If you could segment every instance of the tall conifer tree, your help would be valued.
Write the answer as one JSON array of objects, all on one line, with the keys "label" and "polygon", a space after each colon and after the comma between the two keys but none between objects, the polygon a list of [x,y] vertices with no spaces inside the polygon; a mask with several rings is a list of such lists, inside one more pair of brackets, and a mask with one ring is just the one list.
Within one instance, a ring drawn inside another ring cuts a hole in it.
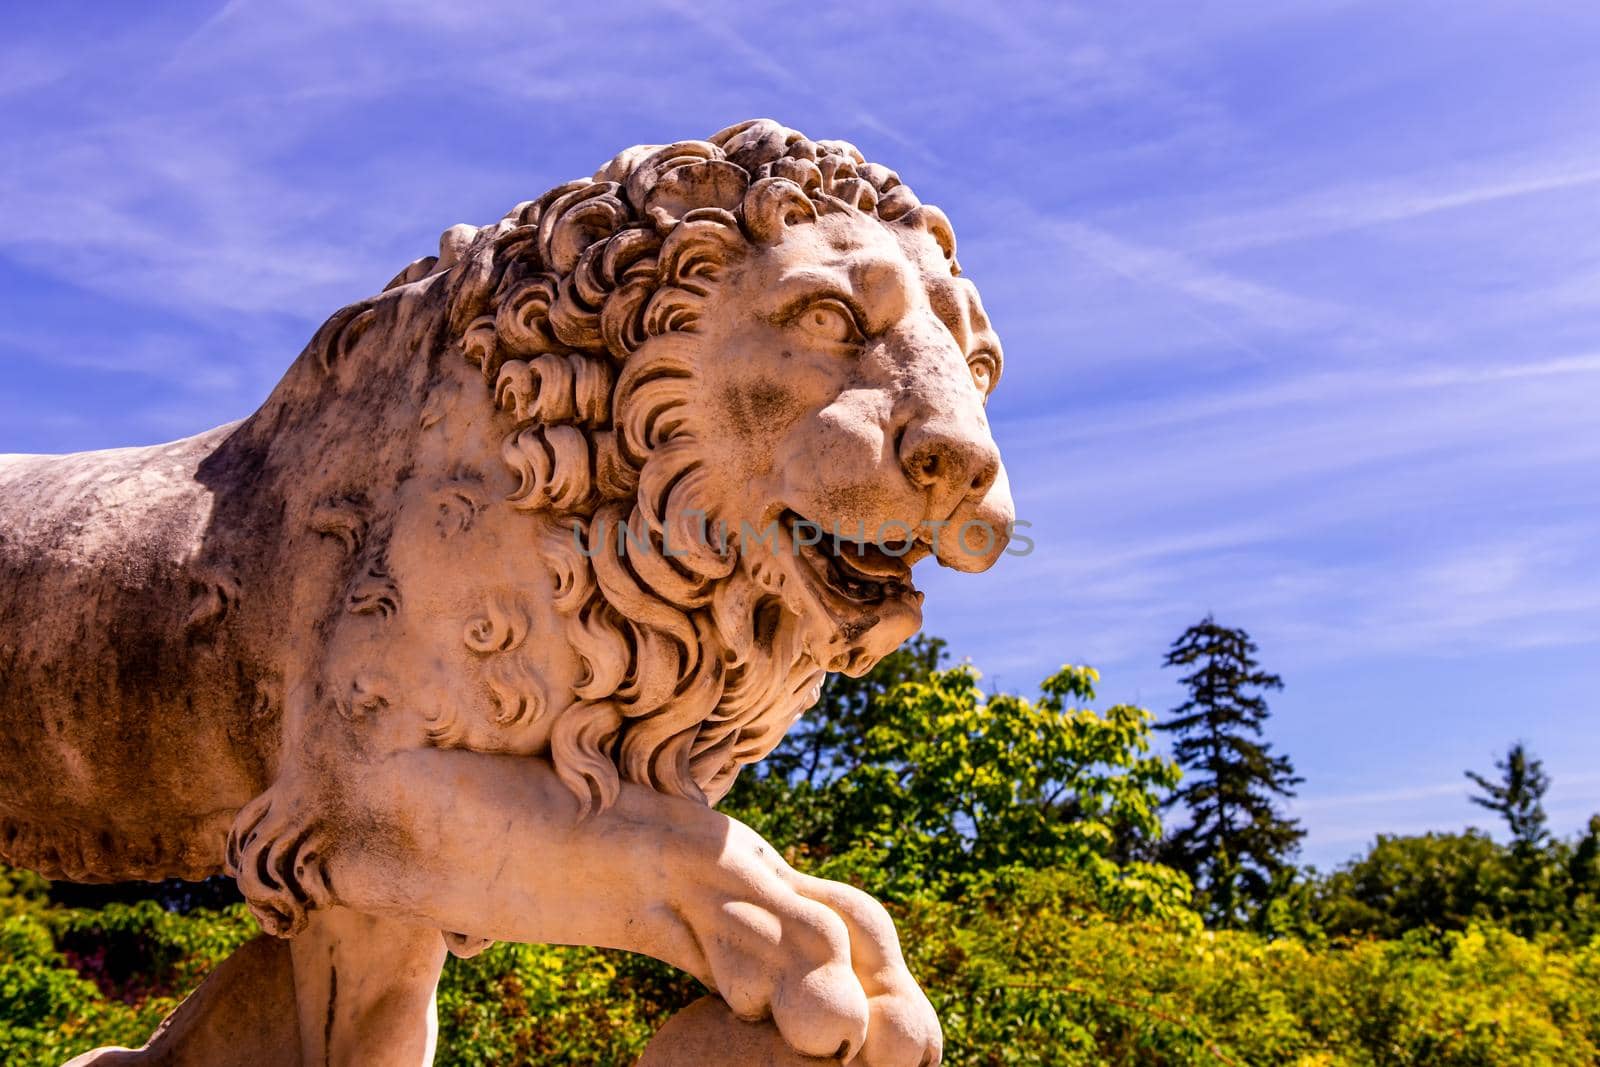
[{"label": "tall conifer tree", "polygon": [[1283,688],[1280,676],[1262,671],[1254,658],[1257,648],[1244,630],[1220,627],[1210,615],[1175,640],[1165,659],[1165,666],[1192,669],[1181,679],[1190,697],[1156,728],[1174,734],[1173,756],[1185,770],[1185,778],[1166,804],[1187,808],[1188,822],[1172,832],[1163,846],[1167,862],[1191,875],[1201,905],[1214,922],[1235,925],[1262,909],[1285,874],[1305,832],[1297,822],[1282,815],[1277,801],[1294,796],[1294,786],[1301,782],[1288,757],[1273,755],[1261,735],[1269,712],[1263,691]]},{"label": "tall conifer tree", "polygon": [[1501,816],[1512,838],[1508,858],[1513,881],[1509,907],[1510,927],[1521,935],[1531,937],[1545,929],[1561,910],[1563,891],[1556,883],[1560,868],[1552,863],[1553,853],[1543,800],[1550,784],[1541,761],[1520,741],[1511,746],[1504,758],[1496,762],[1499,781],[1469,770],[1464,773],[1481,792],[1468,798],[1475,804]]},{"label": "tall conifer tree", "polygon": [[1549,780],[1543,769],[1542,762],[1531,753],[1523,743],[1517,742],[1510,747],[1505,758],[1495,763],[1501,777],[1498,782],[1470,770],[1464,773],[1482,792],[1469,798],[1474,804],[1501,815],[1512,837],[1513,849],[1520,855],[1531,855],[1543,848],[1548,839],[1547,818],[1542,801],[1549,786]]}]

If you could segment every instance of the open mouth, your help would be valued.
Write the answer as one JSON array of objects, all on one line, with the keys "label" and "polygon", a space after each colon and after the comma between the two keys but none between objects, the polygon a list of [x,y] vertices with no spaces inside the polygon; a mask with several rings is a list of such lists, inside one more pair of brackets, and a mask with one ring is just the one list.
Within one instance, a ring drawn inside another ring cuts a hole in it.
[{"label": "open mouth", "polygon": [[906,535],[900,538],[853,539],[842,536],[836,530],[790,511],[785,513],[783,521],[796,553],[806,560],[811,569],[828,589],[841,598],[859,604],[870,605],[916,593],[911,578],[911,564],[927,551],[925,546]]}]

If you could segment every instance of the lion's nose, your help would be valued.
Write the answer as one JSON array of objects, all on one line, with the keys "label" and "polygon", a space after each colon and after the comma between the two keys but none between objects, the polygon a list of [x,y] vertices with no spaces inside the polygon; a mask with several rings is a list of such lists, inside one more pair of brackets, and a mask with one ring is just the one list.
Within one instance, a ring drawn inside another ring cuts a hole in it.
[{"label": "lion's nose", "polygon": [[938,511],[947,513],[954,510],[963,500],[982,497],[992,486],[999,472],[1001,462],[998,449],[987,433],[965,432],[949,423],[928,421],[908,427],[899,443],[899,456],[904,471],[913,484],[931,490]]}]

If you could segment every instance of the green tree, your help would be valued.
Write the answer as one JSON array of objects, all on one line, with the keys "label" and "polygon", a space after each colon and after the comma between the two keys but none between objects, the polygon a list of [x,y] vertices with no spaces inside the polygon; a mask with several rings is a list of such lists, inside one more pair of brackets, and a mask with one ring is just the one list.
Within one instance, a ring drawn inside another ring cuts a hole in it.
[{"label": "green tree", "polygon": [[1155,864],[1119,862],[1119,842],[1159,840],[1159,791],[1176,784],[1176,765],[1150,753],[1151,716],[1141,709],[1120,704],[1099,712],[1068,703],[1093,700],[1097,674],[1087,667],[1065,667],[1045,681],[1037,698],[983,693],[975,669],[931,670],[932,657],[907,670],[903,663],[884,675],[868,674],[861,704],[850,705],[849,729],[838,730],[823,761],[839,768],[832,778],[808,778],[809,755],[791,779],[772,772],[739,784],[721,807],[775,839],[792,843],[791,859],[818,873],[845,878],[887,898],[960,897],[975,885],[1026,868],[1070,868],[1088,894],[1112,910],[1159,911],[1182,907],[1188,882]]},{"label": "green tree", "polygon": [[1190,695],[1158,729],[1175,734],[1174,755],[1186,772],[1183,785],[1167,799],[1168,806],[1183,805],[1189,821],[1168,836],[1162,856],[1193,879],[1202,909],[1216,923],[1236,926],[1265,907],[1305,832],[1279,811],[1277,799],[1294,796],[1293,786],[1301,782],[1288,757],[1271,755],[1270,746],[1260,740],[1269,711],[1261,691],[1283,688],[1279,676],[1262,671],[1254,658],[1257,648],[1244,630],[1222,627],[1209,615],[1174,641],[1163,665],[1193,670],[1181,679]]},{"label": "green tree", "polygon": [[1575,893],[1586,893],[1592,895],[1600,895],[1600,813],[1590,817],[1586,832],[1575,845],[1569,864],[1569,879]]},{"label": "green tree", "polygon": [[1509,926],[1524,937],[1564,925],[1568,872],[1560,854],[1563,850],[1550,838],[1543,798],[1550,784],[1541,762],[1519,741],[1496,764],[1498,781],[1469,770],[1464,773],[1481,792],[1468,798],[1475,804],[1501,816],[1511,837],[1509,859],[1512,881],[1505,910]]},{"label": "green tree", "polygon": [[1531,855],[1543,849],[1548,840],[1547,818],[1542,799],[1549,788],[1549,780],[1540,761],[1520,741],[1512,745],[1504,758],[1495,762],[1501,778],[1497,781],[1470,770],[1463,773],[1483,792],[1468,798],[1475,804],[1501,816],[1511,835],[1514,848]]},{"label": "green tree", "polygon": [[1568,928],[1570,939],[1576,944],[1584,944],[1600,935],[1600,813],[1590,817],[1585,833],[1573,844],[1566,866]]},{"label": "green tree", "polygon": [[[1476,924],[1460,934],[1358,942],[1335,950],[1240,931],[1202,932],[1195,923],[1113,916],[1084,907],[1080,878],[1056,868],[982,885],[958,899],[918,898],[893,908],[908,962],[940,1012],[948,1067],[1050,1064],[1054,1067],[1243,1067],[1247,1065],[1436,1067],[1590,1067],[1600,1060],[1600,944],[1571,948]],[[648,1039],[678,1007],[701,992],[690,979],[666,983],[638,957],[586,948],[498,944],[474,960],[449,960],[438,992],[439,1067],[633,1063]],[[242,908],[165,916],[152,906],[64,909],[22,879],[8,894],[0,870],[0,1061],[10,1067],[52,1067],[97,1044],[142,1042],[174,998],[83,978],[83,956],[59,943],[76,930],[152,939],[160,949],[181,948],[170,983],[176,996],[254,925]]]},{"label": "green tree", "polygon": [[1316,922],[1331,936],[1396,938],[1414,930],[1465,931],[1471,923],[1503,920],[1512,876],[1505,850],[1482,831],[1470,829],[1462,833],[1430,833],[1409,836],[1380,835],[1367,853],[1318,881],[1313,912]]}]

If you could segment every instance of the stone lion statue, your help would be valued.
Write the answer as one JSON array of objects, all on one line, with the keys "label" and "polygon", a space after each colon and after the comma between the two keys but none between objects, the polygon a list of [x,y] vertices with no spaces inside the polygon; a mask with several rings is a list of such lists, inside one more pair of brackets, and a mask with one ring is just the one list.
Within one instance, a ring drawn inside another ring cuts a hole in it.
[{"label": "stone lion statue", "polygon": [[171,444],[60,456],[0,456],[0,858],[55,879],[94,881],[233,875],[266,933],[224,964],[141,1050],[94,1050],[79,1063],[428,1064],[434,1049],[433,991],[447,951],[468,955],[495,939],[604,946],[650,954],[696,975],[716,994],[671,1020],[644,1057],[649,1064],[836,1062],[917,1067],[939,1061],[941,1032],[881,906],[855,889],[798,874],[751,830],[713,810],[742,766],[763,757],[815,698],[826,671],[863,673],[921,624],[911,565],[927,555],[963,571],[986,569],[1004,548],[1014,513],[984,404],[1001,373],[1001,350],[972,285],[960,275],[948,219],[858,150],[758,119],[695,141],[633,148],[482,228],[457,226],[378,294],[335,313],[252,417]]}]

